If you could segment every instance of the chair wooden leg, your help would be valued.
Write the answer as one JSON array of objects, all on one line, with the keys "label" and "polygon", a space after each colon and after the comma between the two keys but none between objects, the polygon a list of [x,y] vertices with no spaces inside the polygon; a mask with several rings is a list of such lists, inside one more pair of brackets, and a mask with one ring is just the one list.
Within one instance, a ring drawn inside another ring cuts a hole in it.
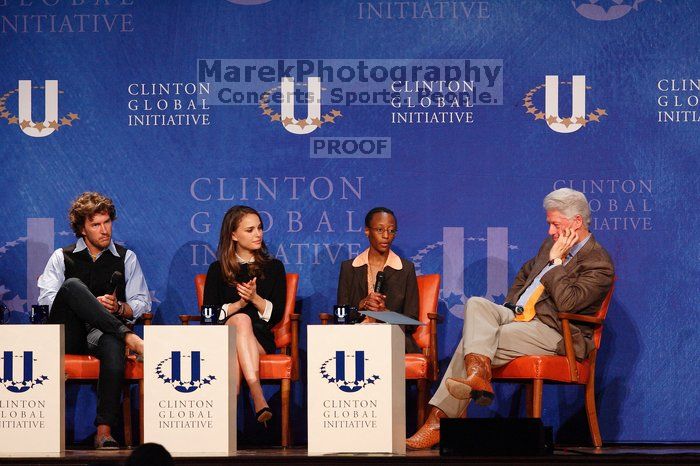
[{"label": "chair wooden leg", "polygon": [[418,393],[417,396],[417,428],[420,429],[424,423],[426,418],[428,407],[428,402],[429,384],[427,379],[418,379],[417,382]]},{"label": "chair wooden leg", "polygon": [[592,440],[594,447],[599,448],[602,446],[602,440],[599,428],[597,417],[596,404],[595,400],[594,379],[593,374],[591,374],[588,383],[585,388],[585,403],[587,418]]},{"label": "chair wooden leg", "polygon": [[542,404],[543,383],[543,379],[534,379],[532,386],[532,418],[541,418]]},{"label": "chair wooden leg", "polygon": [[282,447],[286,448],[290,446],[291,441],[290,424],[290,406],[291,384],[291,379],[282,379],[281,384],[281,429],[282,433],[281,438]]},{"label": "chair wooden leg", "polygon": [[526,417],[531,418],[533,417],[533,402],[532,404],[533,396],[533,383],[528,381],[525,385],[525,393],[526,413]]},{"label": "chair wooden leg", "polygon": [[139,434],[140,444],[144,444],[144,382],[141,378],[138,383],[138,387],[139,393],[138,395],[139,399]]},{"label": "chair wooden leg", "polygon": [[123,396],[123,404],[122,402],[123,410],[124,436],[124,440],[127,447],[133,446],[132,426],[131,411],[132,405],[131,407],[130,385],[128,381],[124,383]]}]

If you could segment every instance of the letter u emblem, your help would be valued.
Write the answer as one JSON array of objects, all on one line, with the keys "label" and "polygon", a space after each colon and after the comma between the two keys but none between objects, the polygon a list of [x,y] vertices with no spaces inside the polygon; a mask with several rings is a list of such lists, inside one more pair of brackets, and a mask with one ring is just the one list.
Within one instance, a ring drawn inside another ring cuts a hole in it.
[{"label": "letter u emblem", "polygon": [[[173,382],[178,382],[183,383],[181,373],[181,351],[171,351],[171,378]],[[190,382],[196,382],[200,380],[201,374],[201,364],[200,351],[191,351],[191,378]],[[182,384],[174,384],[174,388],[181,393],[189,393],[194,391],[200,386],[197,384],[187,383],[188,387]]]},{"label": "letter u emblem", "polygon": [[[281,84],[282,103],[281,104],[281,117],[282,121],[290,121],[292,123],[284,124],[284,128],[291,133],[300,135],[305,134],[309,134],[319,127],[313,123],[313,120],[319,121],[321,113],[321,82],[319,77],[309,77],[308,82],[308,91],[307,118],[296,120],[294,113],[294,79],[290,77],[283,77]],[[302,120],[305,124],[299,125]]]},{"label": "letter u emblem", "polygon": [[58,123],[58,80],[45,80],[45,105],[44,120],[43,124],[44,128],[40,130],[32,126],[36,123],[32,120],[32,88],[30,80],[20,80],[18,90],[18,99],[19,103],[18,116],[20,123],[26,121],[31,124],[20,129],[26,134],[31,137],[44,137],[48,136],[54,132],[55,128],[49,126],[51,122]]},{"label": "letter u emblem", "polygon": [[[7,390],[13,393],[24,393],[32,387],[33,375],[33,351],[23,351],[23,377],[21,385],[17,383],[9,386],[6,386]],[[12,351],[3,351],[4,360],[3,369],[3,381],[7,381],[20,382],[14,380],[13,362],[14,356]]]},{"label": "letter u emblem", "polygon": [[[343,385],[339,385],[339,390],[349,393],[355,392],[361,389],[363,385],[359,383],[365,380],[365,355],[364,351],[355,351],[355,386]],[[337,381],[346,381],[345,351],[336,351],[336,375],[335,377]]]},{"label": "letter u emblem", "polygon": [[[567,125],[562,123],[563,119],[559,118],[558,99],[559,80],[557,75],[547,75],[545,83],[545,114],[548,127],[557,133],[571,133],[580,129],[583,125],[577,122],[578,119],[585,120],[586,108],[585,110],[586,98],[586,83],[584,75],[574,75],[572,81],[572,116],[568,119],[572,122]],[[556,118],[556,122],[550,122],[550,117]]]}]

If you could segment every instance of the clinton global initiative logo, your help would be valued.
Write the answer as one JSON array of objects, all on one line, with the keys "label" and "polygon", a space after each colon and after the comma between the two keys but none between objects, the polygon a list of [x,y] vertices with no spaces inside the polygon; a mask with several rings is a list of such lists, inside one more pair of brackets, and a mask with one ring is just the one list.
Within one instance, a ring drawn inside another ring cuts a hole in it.
[{"label": "clinton global initiative logo", "polygon": [[[535,121],[542,120],[552,130],[559,133],[571,133],[585,127],[590,123],[599,123],[603,117],[608,116],[607,110],[600,108],[586,114],[586,91],[593,89],[586,85],[585,75],[574,75],[572,81],[559,81],[558,75],[547,75],[545,82],[529,90],[523,98],[523,106],[528,114],[532,115]],[[562,118],[559,113],[559,97],[560,85],[565,89],[571,89],[571,116]],[[544,111],[532,100],[540,96],[539,90],[545,88]]]},{"label": "clinton global initiative logo", "polygon": [[501,59],[306,59],[204,59],[198,59],[198,82],[211,85],[211,105],[255,105],[268,122],[281,125],[287,131],[297,135],[308,134],[325,125],[338,123],[338,119],[347,116],[349,106],[370,105],[403,110],[391,113],[392,123],[472,123],[472,114],[459,109],[476,105],[502,105],[503,77]]},{"label": "clinton global initiative logo", "polygon": [[364,20],[477,20],[490,20],[490,2],[485,0],[449,1],[435,1],[431,0],[413,1],[383,1],[372,0],[357,2],[357,19]]},{"label": "clinton global initiative logo", "polygon": [[[162,360],[156,367],[156,374],[165,384],[169,384],[177,391],[181,393],[191,393],[204,386],[212,383],[217,378],[213,375],[201,377],[202,362],[201,351],[191,351],[189,355],[182,355],[180,351],[172,351],[171,356]],[[182,362],[183,359],[190,359],[190,373],[189,380],[184,380]]]},{"label": "clinton global initiative logo", "polygon": [[[641,4],[646,0],[571,0],[572,5],[580,15],[588,19],[599,21],[609,21],[619,19],[625,16],[631,12],[638,12]],[[657,3],[661,3],[661,0],[656,0]]]},{"label": "clinton global initiative logo", "polygon": [[[10,393],[23,393],[41,384],[48,379],[47,375],[41,375],[35,378],[34,375],[34,362],[37,360],[33,358],[33,351],[25,351],[20,355],[16,355],[11,351],[4,351],[2,356],[0,365],[3,369],[2,377],[0,377],[0,382]],[[15,365],[22,367],[23,371],[22,378],[17,378],[15,371]]]},{"label": "clinton global initiative logo", "polygon": [[465,235],[464,227],[443,227],[442,240],[429,244],[417,252],[411,259],[415,265],[417,275],[436,273],[441,275],[441,300],[455,317],[464,318],[464,306],[469,296],[482,296],[495,302],[502,303],[508,290],[508,268],[510,251],[519,250],[519,246],[508,243],[508,227],[488,227],[486,235]]},{"label": "clinton global initiative logo", "polygon": [[[293,134],[301,135],[311,133],[325,124],[335,124],[335,120],[343,116],[340,110],[334,109],[327,113],[321,115],[321,96],[322,90],[320,77],[309,77],[307,83],[295,83],[294,78],[284,77],[281,82],[281,86],[269,89],[261,94],[259,106],[263,116],[269,118],[270,123],[281,123],[286,130]],[[296,119],[295,114],[295,102],[307,102],[306,110],[307,114],[306,118]],[[270,105],[272,99],[280,103],[280,113],[276,112]],[[279,100],[274,98],[279,96]]]},{"label": "clinton global initiative logo", "polygon": [[[321,377],[326,380],[329,384],[334,384],[342,391],[346,393],[354,393],[364,388],[368,385],[373,384],[380,379],[380,375],[372,375],[366,378],[365,371],[365,363],[370,360],[365,357],[365,351],[355,351],[354,354],[348,354],[344,351],[336,351],[335,356],[328,359],[321,365],[320,370]],[[354,374],[350,376],[349,368],[354,366]]]},{"label": "clinton global initiative logo", "polygon": [[58,34],[120,33],[129,33],[134,32],[134,19],[131,12],[135,7],[135,0],[0,0],[0,34]]},{"label": "clinton global initiative logo", "polygon": [[[23,133],[31,137],[45,137],[65,126],[72,126],[75,121],[80,119],[77,113],[67,113],[59,119],[58,108],[58,95],[64,92],[58,89],[58,80],[46,80],[44,86],[32,86],[31,80],[20,80],[17,88],[8,91],[0,96],[0,118],[6,120],[9,125],[17,125]],[[44,91],[44,121],[34,122],[32,112],[32,89]],[[17,94],[16,102],[17,114],[12,113],[12,106],[11,102]]]}]

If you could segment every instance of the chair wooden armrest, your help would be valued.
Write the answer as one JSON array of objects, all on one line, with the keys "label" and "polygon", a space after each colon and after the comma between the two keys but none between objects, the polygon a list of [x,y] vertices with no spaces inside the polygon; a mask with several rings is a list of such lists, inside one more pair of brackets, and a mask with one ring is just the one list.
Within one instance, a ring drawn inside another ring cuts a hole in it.
[{"label": "chair wooden armrest", "polygon": [[432,380],[437,380],[439,376],[438,351],[437,350],[438,346],[437,339],[437,324],[443,322],[443,317],[436,313],[428,313],[430,332],[430,348],[424,349],[424,354],[430,358],[430,368]]},{"label": "chair wooden armrest", "polygon": [[326,325],[330,322],[333,317],[333,315],[328,313],[320,313],[319,316],[322,325]]},{"label": "chair wooden armrest", "polygon": [[298,351],[299,329],[299,324],[301,316],[300,314],[291,314],[290,317],[291,321],[292,341],[291,346],[292,368],[292,380],[298,380],[298,368],[299,364],[298,359]]},{"label": "chair wooden armrest", "polygon": [[603,319],[598,318],[593,316],[584,315],[571,313],[567,313],[559,312],[558,317],[562,320],[569,320],[589,323],[601,325],[603,324]]},{"label": "chair wooden armrest", "polygon": [[557,316],[561,319],[565,348],[566,356],[570,371],[570,374],[572,381],[577,382],[579,381],[575,354],[571,332],[570,321],[590,323],[591,324],[602,325],[603,321],[604,320],[597,317],[572,313],[559,312]]},{"label": "chair wooden armrest", "polygon": [[570,324],[568,319],[563,319],[562,322],[563,335],[565,347],[566,356],[570,371],[570,377],[573,382],[578,382],[578,373],[576,363],[576,358],[572,340],[571,329]]},{"label": "chair wooden armrest", "polygon": [[201,321],[201,315],[180,315],[178,316],[180,320],[182,325],[189,325],[189,322],[193,322],[191,321],[197,322]]}]

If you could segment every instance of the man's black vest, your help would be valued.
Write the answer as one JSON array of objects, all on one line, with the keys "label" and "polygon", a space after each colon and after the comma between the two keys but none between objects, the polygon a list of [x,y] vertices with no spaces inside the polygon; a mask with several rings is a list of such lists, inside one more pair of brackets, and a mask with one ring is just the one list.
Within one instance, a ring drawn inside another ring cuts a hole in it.
[{"label": "man's black vest", "polygon": [[[120,271],[125,278],[125,257],[127,250],[119,245],[115,244],[119,257],[114,256],[111,251],[107,250],[103,251],[99,258],[94,263],[87,248],[74,253],[76,245],[74,244],[63,248],[63,252],[65,268],[65,279],[74,278],[80,279],[90,290],[95,297],[114,293],[114,286],[109,285],[112,275],[115,271]],[[117,299],[122,302],[127,301],[123,284],[119,288],[117,295]]]}]

